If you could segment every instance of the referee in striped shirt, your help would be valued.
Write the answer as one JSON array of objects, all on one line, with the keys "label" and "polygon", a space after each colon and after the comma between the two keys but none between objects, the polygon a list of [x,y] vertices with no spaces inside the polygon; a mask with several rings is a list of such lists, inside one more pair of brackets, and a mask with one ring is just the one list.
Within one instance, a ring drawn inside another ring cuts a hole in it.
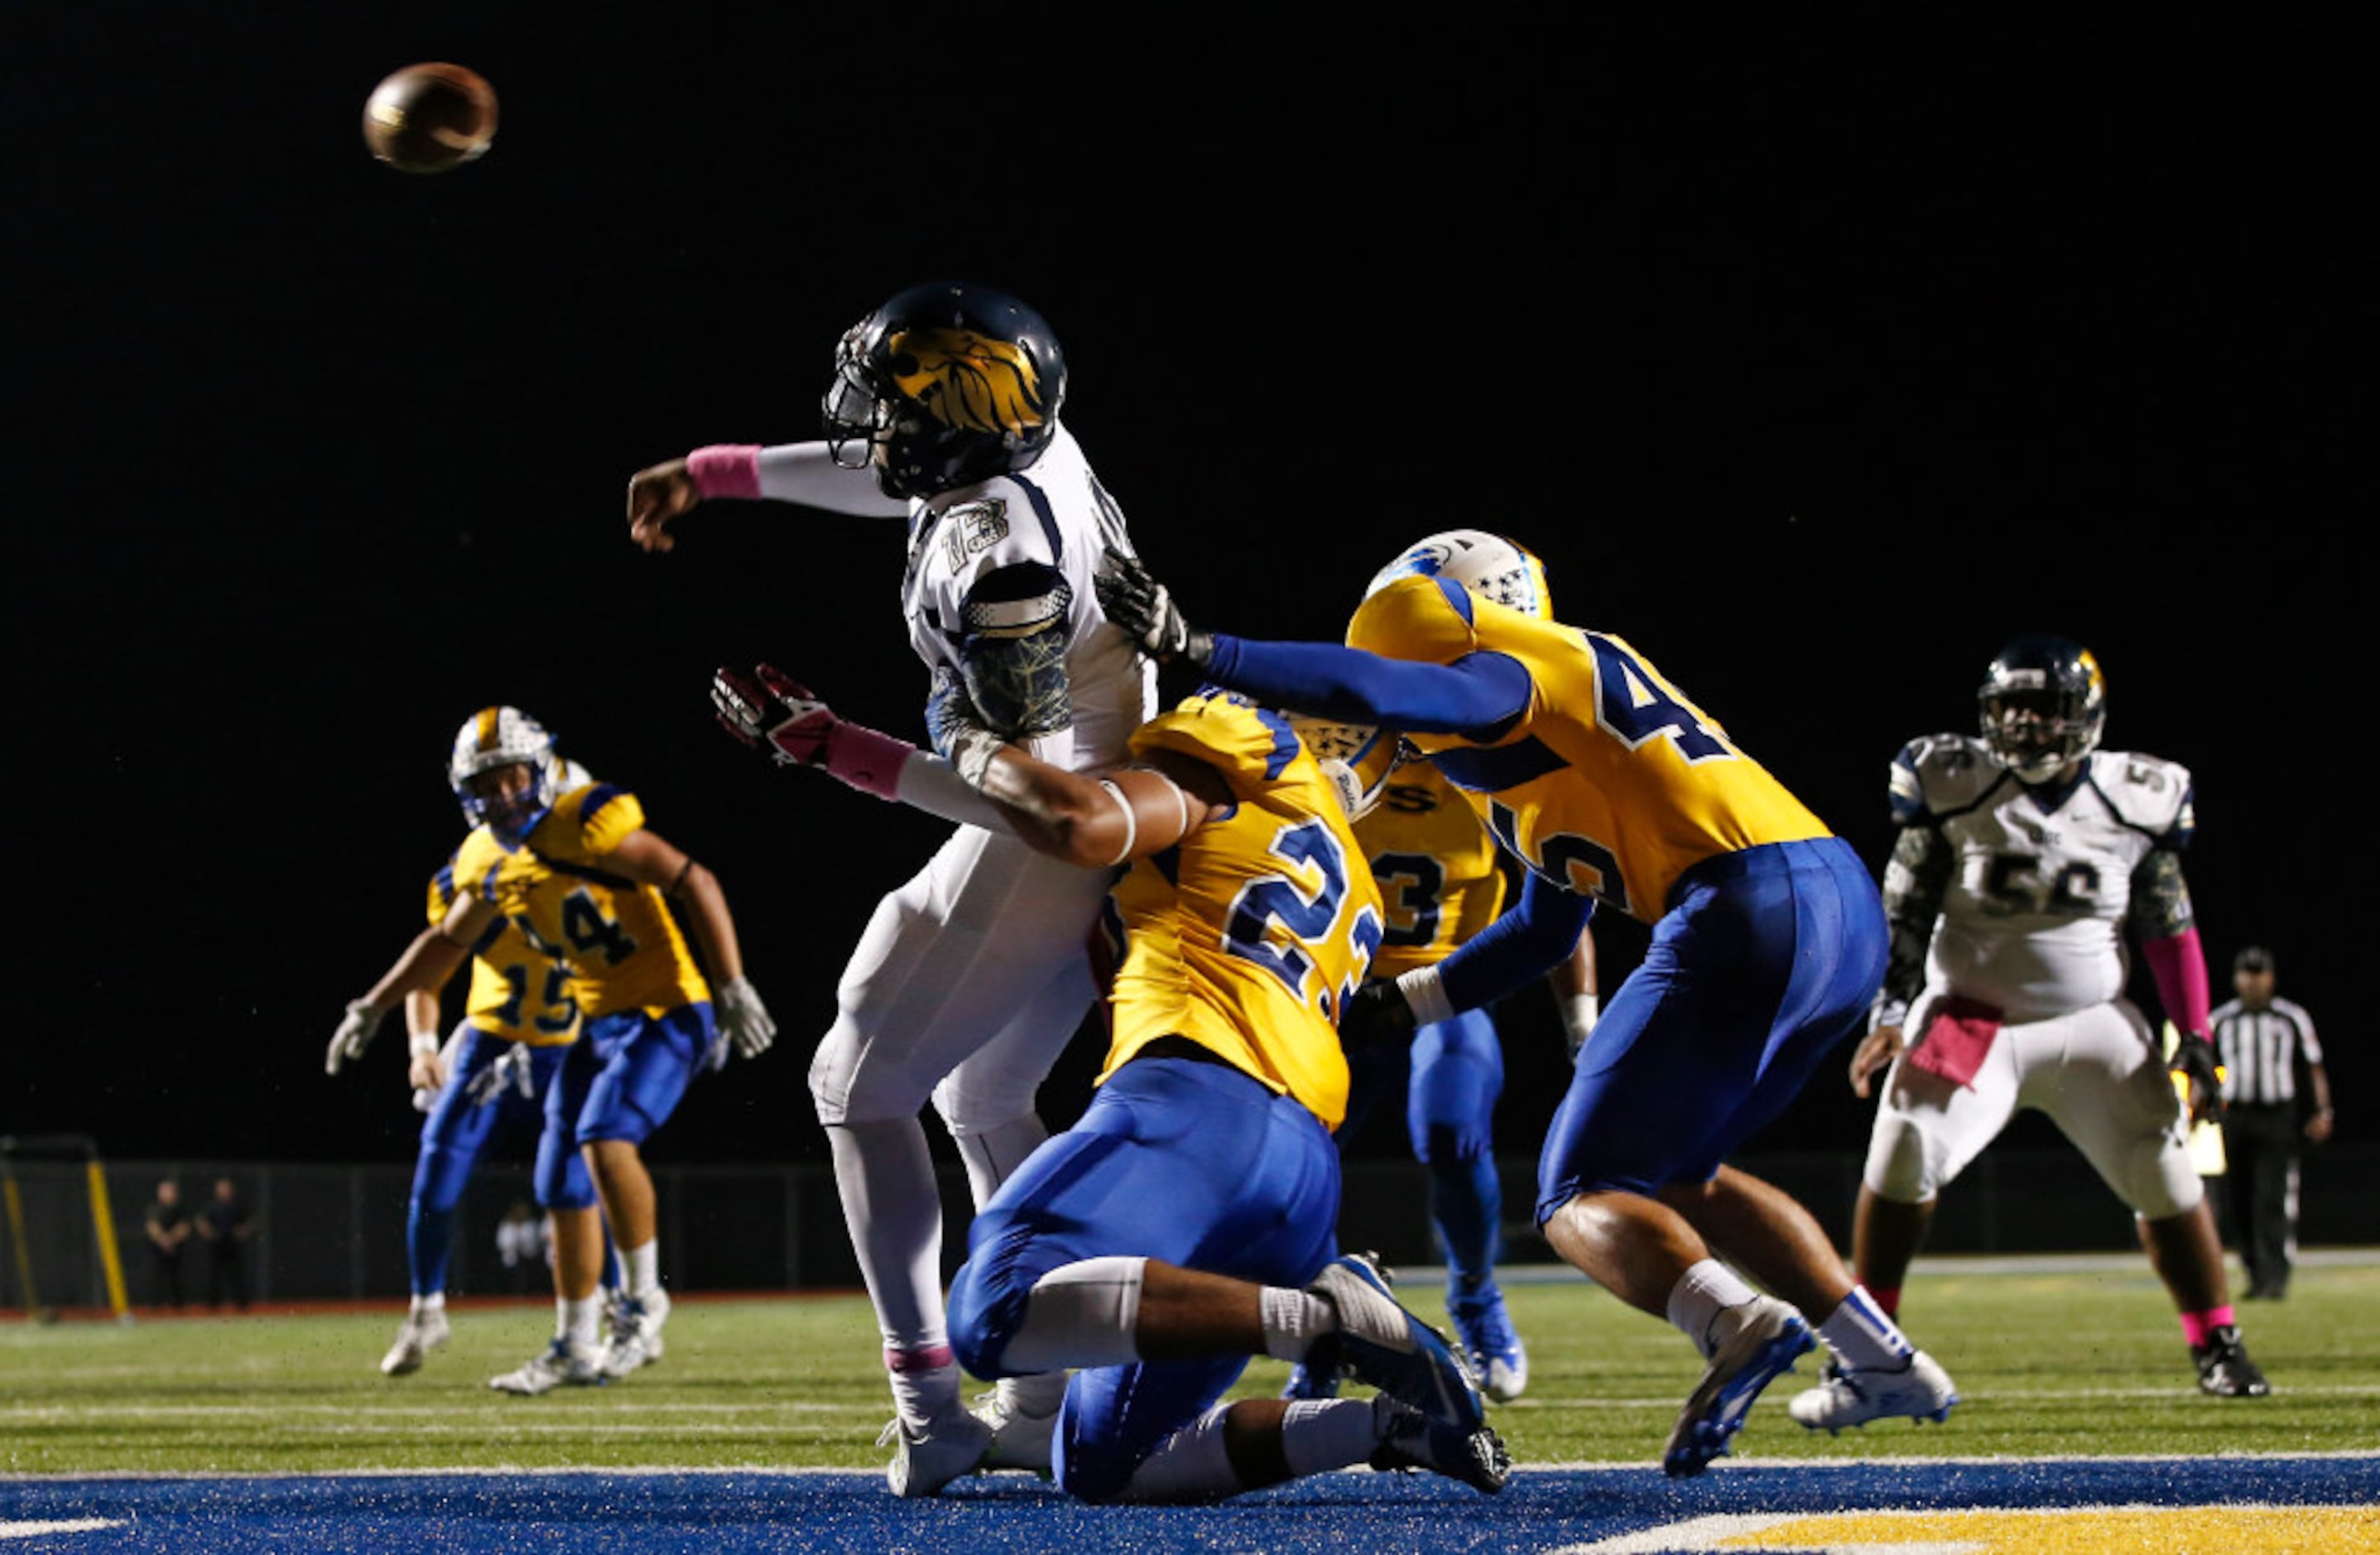
[{"label": "referee in striped shirt", "polygon": [[[2274,960],[2268,949],[2251,945],[2235,957],[2232,980],[2236,997],[2212,1012],[2213,1036],[2226,1074],[2222,1124],[2232,1234],[2249,1276],[2247,1299],[2283,1299],[2296,1252],[2300,1155],[2306,1142],[2319,1143],[2330,1137],[2333,1122],[2330,1090],[2313,1023],[2304,1007],[2275,995]],[[2309,1083],[2303,1095],[2297,1081],[2301,1063]]]}]

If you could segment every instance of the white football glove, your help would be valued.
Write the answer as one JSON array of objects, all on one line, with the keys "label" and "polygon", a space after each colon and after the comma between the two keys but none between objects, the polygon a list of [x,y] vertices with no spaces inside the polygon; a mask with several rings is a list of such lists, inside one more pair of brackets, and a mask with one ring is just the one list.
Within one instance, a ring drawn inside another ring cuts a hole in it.
[{"label": "white football glove", "polygon": [[535,1089],[529,1050],[526,1044],[516,1042],[507,1045],[506,1051],[471,1081],[468,1094],[474,1108],[489,1106],[500,1100],[508,1087],[526,1099],[534,1099]]},{"label": "white football glove", "polygon": [[[774,1042],[777,1027],[749,980],[740,976],[714,989],[714,1002],[721,1037],[739,1058],[753,1058],[767,1051]],[[724,1063],[726,1055],[715,1041],[710,1066],[715,1069]]]},{"label": "white football glove", "polygon": [[359,998],[347,1003],[346,1014],[330,1042],[326,1056],[326,1074],[336,1075],[345,1062],[360,1059],[373,1039],[387,1013]]}]

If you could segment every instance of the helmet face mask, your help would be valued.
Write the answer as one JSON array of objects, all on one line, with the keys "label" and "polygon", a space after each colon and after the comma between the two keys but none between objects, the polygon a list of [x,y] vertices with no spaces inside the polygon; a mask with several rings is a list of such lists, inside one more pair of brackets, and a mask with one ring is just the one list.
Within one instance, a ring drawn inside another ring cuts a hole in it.
[{"label": "helmet face mask", "polygon": [[821,400],[822,419],[833,461],[846,469],[874,468],[880,488],[890,497],[923,497],[1030,467],[1053,437],[1066,383],[1062,352],[1045,321],[1018,299],[987,286],[936,282],[901,292],[844,334],[837,347],[834,376]]},{"label": "helmet face mask", "polygon": [[2036,784],[2051,781],[2099,747],[2107,716],[2105,681],[2095,656],[2081,645],[2058,637],[2028,636],[2012,640],[1992,662],[1978,693],[1980,729],[1985,744],[2022,782]]},{"label": "helmet face mask", "polygon": [[1502,536],[1478,529],[1455,529],[1431,535],[1405,548],[1398,559],[1378,572],[1366,589],[1366,598],[1399,578],[1411,576],[1433,576],[1452,579],[1473,595],[1541,620],[1552,619],[1549,596],[1541,562],[1524,547]]},{"label": "helmet face mask", "polygon": [[1376,807],[1386,792],[1389,779],[1403,762],[1403,743],[1394,735],[1385,735],[1375,726],[1331,721],[1307,715],[1290,713],[1289,723],[1332,784],[1351,821],[1361,820]]},{"label": "helmet face mask", "polygon": [[[459,728],[451,751],[447,778],[468,826],[486,826],[505,840],[517,839],[559,794],[563,766],[555,754],[552,738],[541,725],[516,708],[499,705],[480,710]],[[520,777],[504,776],[507,769],[519,769]]]}]

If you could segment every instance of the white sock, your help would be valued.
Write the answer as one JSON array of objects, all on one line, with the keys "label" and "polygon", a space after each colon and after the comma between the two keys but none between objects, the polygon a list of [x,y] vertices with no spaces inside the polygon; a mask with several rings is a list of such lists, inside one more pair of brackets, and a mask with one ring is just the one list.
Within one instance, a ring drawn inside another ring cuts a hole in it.
[{"label": "white sock", "polygon": [[598,1325],[602,1304],[598,1295],[580,1299],[557,1298],[558,1320],[558,1335],[575,1350],[592,1351],[597,1345]]},{"label": "white sock", "polygon": [[1856,1286],[1818,1327],[1817,1331],[1847,1367],[1900,1370],[1909,1366],[1914,1348],[1863,1286]]},{"label": "white sock", "polygon": [[942,1212],[935,1168],[922,1123],[915,1117],[892,1121],[840,1124],[827,1127],[837,1188],[853,1247],[888,1348],[904,1350],[946,1344],[947,1332],[941,1270]]},{"label": "white sock", "polygon": [[1668,1319],[1692,1341],[1706,1359],[1733,1330],[1732,1321],[1721,1321],[1728,1310],[1755,1300],[1758,1293],[1732,1270],[1716,1259],[1707,1257],[1694,1264],[1679,1280],[1667,1299]]},{"label": "white sock", "polygon": [[[922,1433],[933,1420],[963,1408],[964,1376],[954,1360],[946,1359],[939,1364],[917,1364],[921,1352],[909,1352],[910,1358],[899,1367],[890,1365],[897,1352],[887,1349],[888,1377],[898,1416],[914,1435]],[[947,1343],[936,1347],[944,1357],[950,1354]]]},{"label": "white sock", "polygon": [[1001,1184],[1049,1137],[1045,1124],[1030,1111],[1020,1117],[986,1128],[951,1129],[952,1138],[967,1173],[973,1202],[979,1211]]},{"label": "white sock", "polygon": [[1303,1361],[1313,1340],[1336,1330],[1335,1310],[1323,1299],[1305,1291],[1269,1286],[1261,1288],[1260,1315],[1267,1355],[1293,1363]]},{"label": "white sock", "polygon": [[661,1286],[658,1270],[658,1238],[638,1247],[624,1250],[622,1257],[627,1293],[632,1299],[641,1299],[658,1292]]},{"label": "white sock", "polygon": [[1387,1419],[1393,1415],[1393,1408],[1381,1408],[1381,1400],[1394,1403],[1386,1393],[1370,1400],[1344,1399],[1292,1402],[1282,1421],[1282,1453],[1293,1478],[1366,1463],[1384,1438]]},{"label": "white sock", "polygon": [[443,1292],[425,1294],[417,1294],[412,1297],[410,1311],[415,1315],[425,1316],[443,1313],[446,1306],[446,1294]]}]

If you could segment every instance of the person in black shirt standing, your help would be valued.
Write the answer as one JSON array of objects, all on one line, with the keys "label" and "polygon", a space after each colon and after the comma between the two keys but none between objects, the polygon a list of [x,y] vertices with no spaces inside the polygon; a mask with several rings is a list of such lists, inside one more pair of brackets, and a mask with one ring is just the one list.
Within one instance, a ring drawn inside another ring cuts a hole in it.
[{"label": "person in black shirt standing", "polygon": [[211,1306],[220,1307],[227,1298],[237,1309],[246,1310],[249,1304],[246,1248],[255,1231],[253,1214],[229,1178],[218,1178],[213,1184],[213,1197],[198,1214],[199,1232],[209,1248],[208,1297]]},{"label": "person in black shirt standing", "polygon": [[170,1177],[158,1182],[154,1198],[145,1213],[144,1232],[153,1249],[159,1301],[178,1311],[186,1300],[182,1280],[182,1260],[186,1244],[193,1233],[189,1213],[181,1201],[177,1183]]},{"label": "person in black shirt standing", "polygon": [[[2274,963],[2270,950],[2252,945],[2238,953],[2232,972],[2235,998],[2215,1010],[2210,1020],[2226,1073],[2223,1131],[2232,1236],[2249,1275],[2248,1299],[2283,1299],[2294,1262],[2299,1206],[2299,1159],[2305,1143],[2327,1140],[2333,1124],[2330,1089],[2313,1022],[2302,1005],[2276,996]],[[2302,1093],[2298,1083],[2301,1063],[2310,1082]]]}]

